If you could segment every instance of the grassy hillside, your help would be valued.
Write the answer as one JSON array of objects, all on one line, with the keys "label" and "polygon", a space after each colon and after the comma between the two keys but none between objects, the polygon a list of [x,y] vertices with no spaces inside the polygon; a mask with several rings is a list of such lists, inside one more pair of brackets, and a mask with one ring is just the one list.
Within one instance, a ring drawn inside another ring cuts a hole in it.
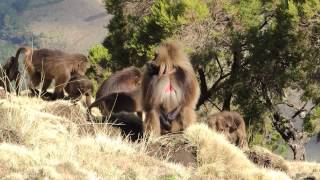
[{"label": "grassy hillside", "polygon": [[118,131],[104,124],[90,124],[85,121],[85,109],[81,104],[74,105],[66,101],[45,102],[38,98],[18,97],[14,95],[2,95],[0,102],[0,176],[6,179],[36,179],[41,178],[60,179],[176,179],[288,179],[308,175],[312,175],[320,178],[320,164],[293,162],[284,162],[288,167],[287,174],[275,170],[260,168],[250,162],[241,150],[227,142],[223,136],[208,129],[206,125],[195,124],[186,131],[184,136],[192,146],[197,147],[196,166],[188,167],[167,161],[171,158],[160,159],[147,155],[149,145],[158,142],[162,139],[152,139],[147,143],[134,144],[122,139],[119,135]]}]

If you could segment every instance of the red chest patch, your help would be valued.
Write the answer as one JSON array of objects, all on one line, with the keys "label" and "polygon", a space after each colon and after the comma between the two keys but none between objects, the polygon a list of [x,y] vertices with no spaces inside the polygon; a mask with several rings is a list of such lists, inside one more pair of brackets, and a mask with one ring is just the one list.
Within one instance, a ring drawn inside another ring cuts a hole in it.
[{"label": "red chest patch", "polygon": [[165,93],[170,93],[174,91],[173,87],[172,86],[170,82],[166,87],[165,89]]}]

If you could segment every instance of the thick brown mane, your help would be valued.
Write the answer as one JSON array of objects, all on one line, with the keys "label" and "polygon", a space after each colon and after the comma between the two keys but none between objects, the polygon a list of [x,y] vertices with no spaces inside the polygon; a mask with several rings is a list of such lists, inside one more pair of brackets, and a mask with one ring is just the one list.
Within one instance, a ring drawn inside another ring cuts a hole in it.
[{"label": "thick brown mane", "polygon": [[224,134],[230,142],[240,147],[246,147],[247,145],[246,132],[245,124],[244,120],[239,113],[236,112],[222,111],[209,116],[207,120],[208,126],[213,129]]},{"label": "thick brown mane", "polygon": [[[169,132],[175,132],[183,130],[197,119],[194,110],[200,94],[199,85],[192,66],[187,56],[183,51],[179,43],[173,42],[166,42],[161,44],[160,44],[156,51],[154,60],[147,63],[142,82],[142,101],[144,110],[146,114],[145,128],[148,132],[152,131],[157,135],[163,134]],[[169,123],[165,123],[166,119],[171,121]],[[162,128],[164,123],[166,124],[166,128]]]}]

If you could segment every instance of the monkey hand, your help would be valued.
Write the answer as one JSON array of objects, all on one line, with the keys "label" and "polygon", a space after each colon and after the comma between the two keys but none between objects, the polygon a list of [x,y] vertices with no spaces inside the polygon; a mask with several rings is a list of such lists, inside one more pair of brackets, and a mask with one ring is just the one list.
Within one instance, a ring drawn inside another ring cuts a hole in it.
[{"label": "monkey hand", "polygon": [[181,110],[181,106],[179,106],[177,107],[170,112],[168,113],[166,113],[163,107],[160,107],[160,123],[163,128],[168,131],[170,131],[172,127],[172,122],[178,118],[180,114]]}]

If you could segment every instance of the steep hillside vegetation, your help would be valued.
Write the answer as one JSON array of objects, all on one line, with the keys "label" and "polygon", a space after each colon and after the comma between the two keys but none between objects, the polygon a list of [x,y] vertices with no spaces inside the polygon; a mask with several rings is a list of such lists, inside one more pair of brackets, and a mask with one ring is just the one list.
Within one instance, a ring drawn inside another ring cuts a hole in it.
[{"label": "steep hillside vegetation", "polygon": [[196,165],[192,168],[162,160],[146,155],[148,145],[158,142],[162,139],[152,139],[147,143],[132,144],[121,138],[115,129],[103,124],[90,124],[85,121],[85,110],[80,104],[74,105],[65,101],[45,102],[37,98],[19,97],[12,95],[4,95],[0,101],[0,111],[1,115],[0,126],[0,176],[6,179],[31,179],[35,178],[64,179],[161,179],[264,179],[284,179],[297,178],[303,176],[315,176],[320,177],[320,168],[318,164],[294,162],[285,162],[288,166],[287,175],[283,172],[263,168],[259,168],[250,162],[242,151],[226,141],[223,136],[212,131],[203,125],[197,124],[189,128],[184,135],[191,145],[197,147]]}]

